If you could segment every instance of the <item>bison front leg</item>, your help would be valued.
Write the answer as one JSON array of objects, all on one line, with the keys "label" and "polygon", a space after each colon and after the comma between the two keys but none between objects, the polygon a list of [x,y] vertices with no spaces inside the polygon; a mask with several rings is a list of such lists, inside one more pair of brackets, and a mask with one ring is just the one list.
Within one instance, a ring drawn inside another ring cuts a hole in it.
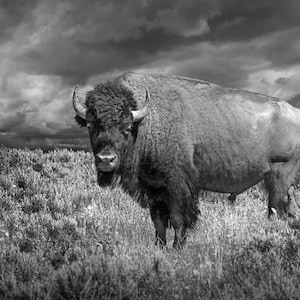
[{"label": "bison front leg", "polygon": [[187,230],[193,228],[198,218],[199,211],[198,206],[198,193],[191,181],[183,181],[177,180],[175,184],[170,185],[169,191],[170,197],[169,206],[170,218],[170,222],[175,232],[173,247],[180,250],[185,243],[187,236]]},{"label": "bison front leg", "polygon": [[180,207],[175,206],[173,205],[171,209],[170,216],[170,221],[173,228],[174,228],[175,234],[173,245],[174,249],[181,249],[185,243],[186,241],[186,228],[183,215],[181,210]]},{"label": "bison front leg", "polygon": [[169,214],[167,206],[164,201],[156,201],[150,205],[150,212],[151,216],[155,229],[155,243],[157,246],[162,247],[166,246],[166,231],[169,221]]}]

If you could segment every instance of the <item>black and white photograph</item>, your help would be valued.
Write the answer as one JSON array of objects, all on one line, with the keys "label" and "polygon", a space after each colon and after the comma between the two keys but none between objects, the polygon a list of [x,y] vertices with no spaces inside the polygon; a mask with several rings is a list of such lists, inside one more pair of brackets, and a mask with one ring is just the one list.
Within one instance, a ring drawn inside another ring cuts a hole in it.
[{"label": "black and white photograph", "polygon": [[294,0],[0,0],[0,299],[10,300],[187,299],[300,299],[300,2]]}]

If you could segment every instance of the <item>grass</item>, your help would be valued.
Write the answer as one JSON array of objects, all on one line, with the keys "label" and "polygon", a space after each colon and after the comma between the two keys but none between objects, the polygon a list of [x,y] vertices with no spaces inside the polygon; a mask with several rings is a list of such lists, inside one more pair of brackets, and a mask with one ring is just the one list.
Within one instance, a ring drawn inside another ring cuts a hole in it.
[{"label": "grass", "polygon": [[[154,230],[148,211],[144,210],[120,189],[102,189],[97,186],[91,153],[69,151],[65,149],[48,152],[1,148],[0,154],[0,299],[273,299],[300,299],[300,247],[299,232],[290,228],[286,222],[279,220],[268,221],[266,197],[258,185],[240,196],[235,204],[230,204],[225,195],[205,193],[199,199],[201,214],[195,229],[190,232],[185,248],[177,252],[169,246],[162,251],[154,246]],[[173,236],[169,229],[168,240],[170,246]]]}]

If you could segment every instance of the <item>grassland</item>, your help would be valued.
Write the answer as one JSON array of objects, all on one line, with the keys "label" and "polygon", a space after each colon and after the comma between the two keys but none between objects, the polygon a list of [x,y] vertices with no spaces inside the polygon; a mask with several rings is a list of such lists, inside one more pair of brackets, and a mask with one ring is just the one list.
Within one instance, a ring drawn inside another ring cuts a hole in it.
[{"label": "grassland", "polygon": [[[75,152],[63,149],[45,153],[40,150],[35,151],[0,148],[0,299],[300,299],[300,232],[290,228],[286,222],[279,220],[267,220],[266,197],[258,185],[240,196],[234,205],[228,202],[225,195],[204,193],[199,199],[199,206],[202,213],[194,230],[190,232],[186,247],[181,251],[175,251],[169,246],[162,251],[153,245],[154,231],[148,211],[144,210],[120,189],[102,189],[97,186],[91,153]],[[173,233],[169,230],[168,240],[170,245]]]}]

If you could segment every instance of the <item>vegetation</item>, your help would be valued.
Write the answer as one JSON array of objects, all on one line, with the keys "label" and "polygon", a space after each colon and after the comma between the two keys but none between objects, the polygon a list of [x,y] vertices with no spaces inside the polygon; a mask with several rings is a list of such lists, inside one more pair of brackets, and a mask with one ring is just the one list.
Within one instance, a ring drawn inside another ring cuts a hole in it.
[{"label": "vegetation", "polygon": [[[0,148],[0,299],[273,299],[300,299],[300,248],[299,231],[290,228],[287,222],[267,219],[266,197],[258,185],[240,196],[235,204],[230,204],[225,195],[205,193],[199,198],[199,206],[202,213],[194,230],[190,232],[186,247],[181,251],[174,251],[171,246],[161,250],[154,246],[154,230],[148,211],[144,210],[120,189],[102,189],[97,186],[91,153],[69,151],[65,149],[44,153],[40,150],[34,151]],[[170,244],[173,232],[169,231],[168,239]]]}]

